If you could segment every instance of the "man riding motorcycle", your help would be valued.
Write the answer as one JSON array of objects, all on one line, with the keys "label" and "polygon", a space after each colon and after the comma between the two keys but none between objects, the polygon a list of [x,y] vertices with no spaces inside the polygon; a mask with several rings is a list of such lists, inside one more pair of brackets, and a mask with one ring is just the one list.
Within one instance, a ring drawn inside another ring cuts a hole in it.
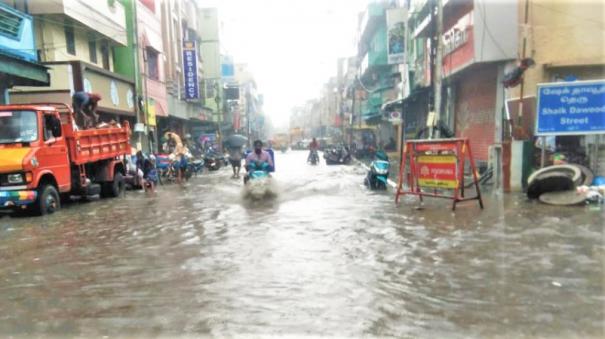
[{"label": "man riding motorcycle", "polygon": [[[270,171],[272,170],[274,166],[273,161],[271,155],[267,151],[263,150],[263,144],[261,140],[255,140],[253,144],[254,146],[254,151],[249,154],[246,158],[246,163],[245,168],[249,173],[254,165],[255,168],[261,168],[263,163],[267,163]],[[249,179],[248,173],[244,178],[244,183],[247,183]]]},{"label": "man riding motorcycle", "polygon": [[319,160],[319,156],[317,154],[319,148],[319,144],[315,137],[314,137],[308,147],[310,151],[309,154],[307,161],[307,162],[311,162],[311,160],[314,156],[317,162]]}]

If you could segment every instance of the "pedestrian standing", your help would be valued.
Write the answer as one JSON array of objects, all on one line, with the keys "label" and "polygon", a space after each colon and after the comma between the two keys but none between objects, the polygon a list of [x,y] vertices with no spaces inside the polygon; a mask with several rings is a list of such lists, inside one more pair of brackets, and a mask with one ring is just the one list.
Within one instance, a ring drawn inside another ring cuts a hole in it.
[{"label": "pedestrian standing", "polygon": [[242,157],[242,148],[241,146],[239,147],[230,147],[229,150],[229,159],[232,167],[233,173],[232,179],[233,178],[239,178],[240,174],[241,165]]}]

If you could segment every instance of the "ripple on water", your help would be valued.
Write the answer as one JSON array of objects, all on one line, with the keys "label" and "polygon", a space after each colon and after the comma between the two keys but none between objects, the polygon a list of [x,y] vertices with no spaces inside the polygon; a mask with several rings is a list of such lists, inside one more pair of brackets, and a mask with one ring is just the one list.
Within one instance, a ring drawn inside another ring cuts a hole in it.
[{"label": "ripple on water", "polygon": [[60,213],[46,218],[0,218],[0,324],[0,332],[19,335],[72,334],[83,336],[116,335],[156,336],[182,334],[220,336],[248,335],[267,336],[304,335],[358,337],[531,337],[535,335],[597,337],[604,333],[602,282],[605,250],[602,239],[603,215],[578,209],[546,209],[513,196],[504,200],[486,194],[486,210],[480,213],[475,204],[465,204],[454,215],[442,200],[426,200],[425,210],[415,210],[416,199],[404,198],[401,207],[394,206],[392,192],[368,192],[362,185],[363,170],[355,166],[304,166],[305,152],[277,155],[278,172],[274,177],[279,194],[274,200],[259,202],[242,199],[242,182],[228,179],[228,170],[195,178],[186,186],[160,186],[155,197],[133,192],[122,199],[70,204]]}]

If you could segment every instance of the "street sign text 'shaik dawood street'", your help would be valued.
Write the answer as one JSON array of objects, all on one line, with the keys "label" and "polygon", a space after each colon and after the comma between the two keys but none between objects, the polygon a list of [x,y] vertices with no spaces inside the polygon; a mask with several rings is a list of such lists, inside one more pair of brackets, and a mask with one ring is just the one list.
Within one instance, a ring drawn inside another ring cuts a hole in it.
[{"label": "street sign text 'shaik dawood street'", "polygon": [[536,136],[565,135],[605,134],[605,79],[595,81],[580,81],[539,84],[537,90]]}]

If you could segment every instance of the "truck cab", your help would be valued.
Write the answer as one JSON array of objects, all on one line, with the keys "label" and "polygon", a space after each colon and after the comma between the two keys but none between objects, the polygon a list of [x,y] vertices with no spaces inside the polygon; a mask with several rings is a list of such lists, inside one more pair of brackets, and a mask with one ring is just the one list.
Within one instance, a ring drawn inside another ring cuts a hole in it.
[{"label": "truck cab", "polygon": [[[124,166],[122,156],[130,153],[130,146],[128,142],[129,128],[108,128],[104,130],[94,130],[78,131],[73,120],[73,112],[67,104],[33,104],[24,105],[0,106],[0,208],[30,210],[38,214],[54,213],[60,206],[61,196],[76,195],[85,196],[103,193],[111,193],[106,195],[119,195],[113,188],[123,189]],[[121,182],[115,183],[116,175]]]}]

